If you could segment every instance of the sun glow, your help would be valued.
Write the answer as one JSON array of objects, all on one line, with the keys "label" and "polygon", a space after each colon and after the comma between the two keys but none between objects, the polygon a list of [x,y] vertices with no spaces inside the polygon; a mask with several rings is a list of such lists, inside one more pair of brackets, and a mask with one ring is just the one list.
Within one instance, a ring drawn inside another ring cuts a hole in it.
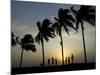
[{"label": "sun glow", "polygon": [[62,59],[61,51],[58,49],[57,50],[56,56],[59,61],[63,60]]},{"label": "sun glow", "polygon": [[[70,51],[72,50],[68,49],[70,48],[66,49],[64,47],[64,61],[66,57],[70,57],[72,53],[73,54],[74,53]],[[62,50],[61,49],[57,49],[56,56],[56,58],[60,61],[62,61]]]}]

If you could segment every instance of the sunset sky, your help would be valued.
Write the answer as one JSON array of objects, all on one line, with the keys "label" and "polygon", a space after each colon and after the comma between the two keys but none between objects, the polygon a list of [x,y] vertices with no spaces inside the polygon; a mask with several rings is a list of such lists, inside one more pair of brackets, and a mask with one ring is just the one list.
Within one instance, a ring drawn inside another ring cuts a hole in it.
[{"label": "sunset sky", "polygon": [[[52,17],[55,16],[57,17],[58,9],[61,8],[65,8],[70,9],[71,6],[74,6],[77,11],[81,5],[61,4],[46,3],[30,2],[12,1],[11,6],[11,31],[14,32],[15,35],[20,37],[21,39],[26,34],[30,34],[35,38],[38,32],[38,29],[36,23],[37,21],[41,21],[41,22],[46,18],[50,19],[53,23],[54,21]],[[81,29],[79,29],[79,33],[75,32],[75,31],[70,29],[70,35],[69,37],[63,29],[62,33],[63,31],[64,48],[64,57],[67,57],[73,54],[75,58],[74,61],[76,63],[84,63],[84,54],[82,38]],[[96,28],[85,22],[84,24],[85,28],[84,34],[85,33],[86,46],[87,58],[88,62],[95,62],[96,52],[96,38],[95,34],[96,32]],[[58,35],[56,38],[52,39],[50,38],[49,42],[44,42],[45,60],[46,60],[45,62],[47,63],[47,59],[52,57],[57,58],[59,66],[60,65],[61,65],[62,56],[61,53],[60,39]],[[35,43],[36,45],[37,51],[34,53],[30,51],[28,52],[24,50],[22,65],[22,66],[26,67],[27,66],[39,66],[42,61],[42,49],[40,44]],[[13,47],[11,47],[11,54],[12,66],[15,67],[19,67],[21,54],[21,48],[17,43],[17,46]]]}]

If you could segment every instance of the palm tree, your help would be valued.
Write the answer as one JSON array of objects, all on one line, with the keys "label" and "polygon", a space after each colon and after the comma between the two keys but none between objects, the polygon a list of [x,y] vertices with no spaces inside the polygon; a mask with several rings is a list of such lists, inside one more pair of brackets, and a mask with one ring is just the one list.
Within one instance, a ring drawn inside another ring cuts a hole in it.
[{"label": "palm tree", "polygon": [[23,55],[23,51],[26,50],[27,51],[31,50],[32,52],[36,52],[36,49],[34,43],[34,39],[31,34],[26,34],[22,39],[21,38],[19,42],[18,38],[19,40],[19,37],[16,37],[16,39],[17,43],[21,46],[22,50],[21,54],[20,67],[21,69],[22,65]]},{"label": "palm tree", "polygon": [[11,32],[11,46],[15,46],[17,44],[15,38],[15,36],[13,32]]},{"label": "palm tree", "polygon": [[54,38],[55,37],[53,29],[50,27],[51,22],[49,21],[51,20],[46,19],[45,18],[41,24],[40,20],[39,22],[37,22],[38,29],[39,31],[35,39],[38,44],[42,43],[40,44],[42,45],[42,49],[43,63],[43,68],[45,66],[45,62],[44,51],[44,40],[48,42],[49,41],[49,37],[52,38]]},{"label": "palm tree", "polygon": [[79,25],[81,25],[82,34],[83,40],[84,54],[85,63],[87,63],[86,49],[85,44],[84,31],[84,23],[85,21],[89,23],[94,26],[95,24],[95,7],[91,6],[82,6],[84,5],[80,6],[80,9],[79,10],[75,10],[73,6],[72,5],[71,9],[74,14],[76,18],[76,29],[79,29]]},{"label": "palm tree", "polygon": [[64,59],[63,46],[63,42],[62,33],[62,29],[63,27],[69,36],[69,31],[68,27],[75,29],[74,25],[73,27],[73,22],[75,22],[73,16],[71,15],[69,10],[68,9],[64,9],[60,8],[58,11],[58,18],[54,17],[55,21],[56,21],[52,26],[52,27],[56,32],[58,36],[59,34],[59,36],[61,40],[60,45],[61,43],[62,53],[62,63],[64,66]]}]

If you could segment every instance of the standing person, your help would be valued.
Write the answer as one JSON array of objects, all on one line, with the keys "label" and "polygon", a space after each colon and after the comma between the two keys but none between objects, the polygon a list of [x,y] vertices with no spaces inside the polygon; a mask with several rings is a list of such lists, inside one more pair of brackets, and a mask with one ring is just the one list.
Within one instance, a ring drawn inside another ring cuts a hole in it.
[{"label": "standing person", "polygon": [[66,65],[68,61],[67,60],[67,56],[65,59],[65,63]]},{"label": "standing person", "polygon": [[55,63],[57,66],[57,59],[55,57]]},{"label": "standing person", "polygon": [[48,65],[50,65],[50,59],[48,59]]},{"label": "standing person", "polygon": [[70,64],[70,57],[68,57],[68,64]]},{"label": "standing person", "polygon": [[40,67],[43,67],[43,63],[40,63]]},{"label": "standing person", "polygon": [[52,56],[52,66],[54,63],[54,58]]},{"label": "standing person", "polygon": [[74,60],[74,56],[75,55],[71,54],[71,61],[73,65]]}]

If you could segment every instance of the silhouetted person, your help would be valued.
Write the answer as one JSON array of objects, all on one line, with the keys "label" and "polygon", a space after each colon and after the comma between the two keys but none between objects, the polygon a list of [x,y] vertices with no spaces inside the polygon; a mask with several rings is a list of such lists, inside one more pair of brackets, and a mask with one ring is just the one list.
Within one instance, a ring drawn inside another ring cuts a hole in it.
[{"label": "silhouetted person", "polygon": [[74,59],[74,58],[73,54],[71,54],[71,59],[73,65]]},{"label": "silhouetted person", "polygon": [[57,66],[57,59],[55,59],[55,63]]},{"label": "silhouetted person", "polygon": [[50,65],[50,59],[48,59],[48,65]]},{"label": "silhouetted person", "polygon": [[65,64],[67,64],[68,60],[67,61],[67,56],[65,59]]},{"label": "silhouetted person", "polygon": [[40,66],[43,67],[43,63],[41,63]]},{"label": "silhouetted person", "polygon": [[54,58],[52,56],[52,66],[54,63]]},{"label": "silhouetted person", "polygon": [[70,57],[68,57],[68,64],[70,64]]}]

